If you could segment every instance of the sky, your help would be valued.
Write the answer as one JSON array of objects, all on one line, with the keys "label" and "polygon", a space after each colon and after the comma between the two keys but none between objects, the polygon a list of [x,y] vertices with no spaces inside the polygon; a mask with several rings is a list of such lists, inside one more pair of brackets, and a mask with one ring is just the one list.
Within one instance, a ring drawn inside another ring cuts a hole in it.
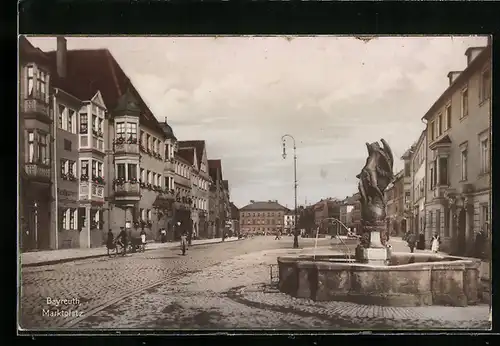
[{"label": "sky", "polygon": [[[402,168],[401,156],[418,138],[425,126],[421,119],[447,87],[449,71],[462,70],[466,67],[465,50],[469,47],[486,45],[487,37],[380,37],[367,42],[351,37],[320,36],[314,37],[220,37],[67,37],[67,49],[85,49],[108,48],[160,122],[167,118],[178,140],[205,140],[208,159],[222,159],[224,179],[229,180],[231,199],[238,207],[244,207],[251,200],[275,200],[291,209],[294,204],[293,142],[286,141],[286,160],[282,156],[282,135],[289,134],[295,138],[297,159],[297,205],[310,204],[329,197],[343,198],[357,192],[357,176],[367,157],[365,142],[373,142],[385,138],[395,155],[394,173]],[[38,37],[28,39],[43,51],[56,49],[56,38]]]}]

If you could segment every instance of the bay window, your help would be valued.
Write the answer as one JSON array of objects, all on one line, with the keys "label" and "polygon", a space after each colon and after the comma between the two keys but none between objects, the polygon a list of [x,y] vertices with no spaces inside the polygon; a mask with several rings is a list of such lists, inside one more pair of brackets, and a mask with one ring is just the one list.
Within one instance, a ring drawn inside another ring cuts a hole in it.
[{"label": "bay window", "polygon": [[137,124],[135,123],[127,123],[127,129],[126,127],[127,135],[127,139],[131,141],[135,140],[136,142],[137,140]]},{"label": "bay window", "polygon": [[116,165],[117,166],[116,173],[117,173],[116,176],[117,179],[126,179],[126,177],[125,164],[121,163]]},{"label": "bay window", "polygon": [[137,166],[136,164],[132,164],[128,163],[127,166],[128,172],[127,170],[128,175],[128,179],[129,181],[134,179],[137,180]]},{"label": "bay window", "polygon": [[35,161],[35,135],[34,131],[29,131],[28,134],[28,162],[30,163],[34,163]]},{"label": "bay window", "polygon": [[29,97],[33,97],[34,95],[34,67],[32,66],[28,66],[27,70],[28,94]]},{"label": "bay window", "polygon": [[80,134],[87,134],[88,132],[88,114],[86,113],[81,113],[80,116]]},{"label": "bay window", "polygon": [[438,159],[439,161],[438,165],[439,169],[439,184],[442,185],[448,185],[448,158],[446,157],[441,157]]},{"label": "bay window", "polygon": [[116,139],[121,138],[125,139],[125,123],[123,122],[119,122],[117,123],[116,124]]},{"label": "bay window", "polygon": [[104,177],[103,172],[103,163],[101,162],[97,162],[97,166],[98,170],[97,175],[98,177],[102,177],[102,178]]},{"label": "bay window", "polygon": [[48,165],[49,163],[49,155],[48,138],[48,134],[43,133],[39,133],[38,140],[38,162],[44,165]]},{"label": "bay window", "polygon": [[82,160],[81,163],[81,174],[80,176],[81,180],[84,180],[88,179],[89,171],[89,161],[87,160]]}]

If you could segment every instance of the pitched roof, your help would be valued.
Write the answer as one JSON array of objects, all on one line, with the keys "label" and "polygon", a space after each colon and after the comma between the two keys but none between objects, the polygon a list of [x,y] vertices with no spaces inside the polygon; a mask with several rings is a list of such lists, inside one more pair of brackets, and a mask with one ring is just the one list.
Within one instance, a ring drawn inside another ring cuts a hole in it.
[{"label": "pitched roof", "polygon": [[217,179],[217,173],[219,170],[220,178],[221,180],[222,178],[222,164],[220,159],[210,159],[212,160],[207,160],[208,164],[208,171],[210,176],[215,183]]},{"label": "pitched roof", "polygon": [[178,152],[178,156],[179,156],[189,163],[190,165],[194,165],[195,149],[193,148],[179,148]]},{"label": "pitched roof", "polygon": [[178,142],[179,146],[179,148],[193,148],[196,150],[197,156],[197,164],[199,168],[201,166],[201,162],[203,158],[203,152],[205,148],[205,141],[203,140],[189,140],[185,141],[180,141]]},{"label": "pitched roof", "polygon": [[40,49],[33,46],[23,34],[19,38],[19,58],[24,59],[38,63],[40,63],[48,67],[51,67],[51,61],[47,55]]},{"label": "pitched roof", "polygon": [[51,71],[51,83],[53,87],[59,88],[83,101],[91,100],[98,91],[100,91],[107,109],[112,112],[118,104],[119,98],[129,90],[132,95],[137,99],[138,105],[142,111],[140,115],[140,122],[145,125],[153,129],[163,132],[156,119],[149,108],[119,64],[107,49],[75,50],[67,50],[66,63],[66,76],[62,79],[57,73],[57,64],[56,51],[43,52],[38,49],[33,47],[25,37],[21,35],[20,40],[20,52],[27,53],[29,57],[33,56],[47,56],[49,67]]},{"label": "pitched roof", "polygon": [[240,211],[248,211],[253,210],[257,211],[268,210],[279,210],[283,211],[287,209],[287,208],[283,206],[276,202],[270,201],[264,202],[266,201],[257,201],[240,208]]}]

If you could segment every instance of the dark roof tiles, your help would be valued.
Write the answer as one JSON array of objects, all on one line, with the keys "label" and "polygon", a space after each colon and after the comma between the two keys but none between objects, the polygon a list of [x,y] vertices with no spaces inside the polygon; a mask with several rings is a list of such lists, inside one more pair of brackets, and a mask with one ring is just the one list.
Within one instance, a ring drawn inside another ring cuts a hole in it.
[{"label": "dark roof tiles", "polygon": [[269,210],[280,211],[285,211],[287,208],[283,206],[276,202],[257,202],[259,201],[252,203],[240,208],[240,211],[249,211],[253,210],[257,211],[261,211],[265,210],[265,211]]}]

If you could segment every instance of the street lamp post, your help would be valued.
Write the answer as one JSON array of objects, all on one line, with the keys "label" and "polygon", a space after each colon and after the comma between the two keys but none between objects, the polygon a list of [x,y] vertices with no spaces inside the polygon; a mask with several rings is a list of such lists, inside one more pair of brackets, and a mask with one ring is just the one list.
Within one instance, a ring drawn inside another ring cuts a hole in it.
[{"label": "street lamp post", "polygon": [[298,248],[299,246],[298,242],[297,221],[297,176],[296,172],[297,168],[296,143],[294,138],[292,135],[286,134],[282,136],[283,152],[282,157],[283,155],[283,159],[286,159],[286,137],[288,137],[293,140],[294,162],[294,219],[295,221],[293,225],[294,229],[294,237],[293,248]]}]

